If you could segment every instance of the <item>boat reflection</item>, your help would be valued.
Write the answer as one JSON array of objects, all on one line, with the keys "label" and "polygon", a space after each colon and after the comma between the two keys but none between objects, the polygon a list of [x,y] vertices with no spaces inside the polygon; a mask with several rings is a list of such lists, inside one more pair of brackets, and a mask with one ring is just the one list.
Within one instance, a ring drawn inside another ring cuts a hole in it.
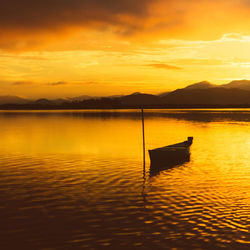
[{"label": "boat reflection", "polygon": [[149,173],[151,177],[154,176],[158,175],[161,171],[171,169],[175,167],[181,166],[185,163],[189,162],[190,160],[190,152],[189,154],[184,157],[183,157],[179,159],[170,159],[167,161],[151,161],[151,163]]}]

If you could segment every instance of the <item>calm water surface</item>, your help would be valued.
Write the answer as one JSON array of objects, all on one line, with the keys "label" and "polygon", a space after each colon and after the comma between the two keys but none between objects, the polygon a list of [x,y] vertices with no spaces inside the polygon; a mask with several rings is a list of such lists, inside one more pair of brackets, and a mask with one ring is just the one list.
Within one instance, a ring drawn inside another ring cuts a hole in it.
[{"label": "calm water surface", "polygon": [[212,249],[226,248],[231,249],[250,249],[250,110],[191,110],[187,111],[173,110],[147,110],[145,116],[146,144],[147,149],[163,146],[185,140],[187,136],[194,136],[194,142],[191,149],[191,161],[173,168],[150,174],[150,159],[146,156],[146,172],[143,171],[141,122],[139,111],[86,111],[0,112],[1,139],[0,148],[0,249]]}]

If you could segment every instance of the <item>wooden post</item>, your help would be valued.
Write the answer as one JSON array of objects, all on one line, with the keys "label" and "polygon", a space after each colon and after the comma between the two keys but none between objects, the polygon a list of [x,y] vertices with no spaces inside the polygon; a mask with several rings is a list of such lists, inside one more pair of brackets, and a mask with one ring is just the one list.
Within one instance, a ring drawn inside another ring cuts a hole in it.
[{"label": "wooden post", "polygon": [[145,171],[145,134],[144,119],[144,111],[142,107],[141,111],[142,117],[142,129],[143,143],[143,159],[144,173]]},{"label": "wooden post", "polygon": [[142,195],[144,203],[144,210],[146,207],[146,196],[145,189],[146,175],[145,158],[145,136],[144,119],[144,111],[142,107],[141,110],[142,124],[142,128],[143,144],[143,182]]}]

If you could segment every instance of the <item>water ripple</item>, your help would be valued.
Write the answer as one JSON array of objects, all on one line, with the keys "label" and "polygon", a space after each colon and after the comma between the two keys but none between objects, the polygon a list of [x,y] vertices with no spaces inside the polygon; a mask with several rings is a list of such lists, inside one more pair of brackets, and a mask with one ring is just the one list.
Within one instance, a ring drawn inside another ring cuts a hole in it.
[{"label": "water ripple", "polygon": [[[93,122],[89,117],[53,116],[30,116],[24,119],[25,115],[11,118],[0,118],[5,130],[0,146],[0,225],[1,249],[213,249],[250,249],[250,176],[249,171],[250,153],[250,144],[247,139],[250,131],[249,123],[223,122],[185,120],[183,114],[179,120],[171,117],[149,119],[146,123],[146,129],[150,132],[146,142],[153,147],[159,145],[164,141],[175,140],[179,135],[194,134],[195,139],[192,151],[191,161],[180,166],[151,175],[147,158],[146,172],[144,175],[141,154],[141,147],[137,147],[138,131],[134,131],[140,121],[118,118]],[[20,127],[25,130],[27,121],[29,129],[15,134],[20,137],[25,132],[34,131],[32,140],[27,137],[14,140],[11,131]],[[51,145],[46,145],[50,149],[44,148],[44,139],[51,128],[48,124],[60,122],[53,132]],[[72,151],[67,152],[58,141],[64,141]],[[32,152],[25,148],[29,143],[34,146],[28,148],[36,151]],[[87,139],[83,141],[79,139],[80,135]],[[92,123],[94,130],[88,129]],[[125,127],[129,133],[123,133]]]}]

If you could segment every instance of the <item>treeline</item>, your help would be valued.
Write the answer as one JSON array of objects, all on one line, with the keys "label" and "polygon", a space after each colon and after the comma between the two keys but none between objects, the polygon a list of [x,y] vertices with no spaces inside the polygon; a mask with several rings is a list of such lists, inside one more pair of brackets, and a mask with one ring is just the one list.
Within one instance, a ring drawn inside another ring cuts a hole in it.
[{"label": "treeline", "polygon": [[47,103],[38,103],[16,104],[6,104],[0,105],[0,110],[39,110],[70,109],[136,109],[140,108],[151,109],[190,109],[195,108],[193,109],[210,108],[250,108],[250,104],[243,104],[239,105],[231,104],[227,105],[209,104],[147,104],[143,103],[129,104],[122,103],[122,101],[118,98],[102,98],[98,99],[92,99],[81,101],[69,102],[65,102],[61,104]]}]

